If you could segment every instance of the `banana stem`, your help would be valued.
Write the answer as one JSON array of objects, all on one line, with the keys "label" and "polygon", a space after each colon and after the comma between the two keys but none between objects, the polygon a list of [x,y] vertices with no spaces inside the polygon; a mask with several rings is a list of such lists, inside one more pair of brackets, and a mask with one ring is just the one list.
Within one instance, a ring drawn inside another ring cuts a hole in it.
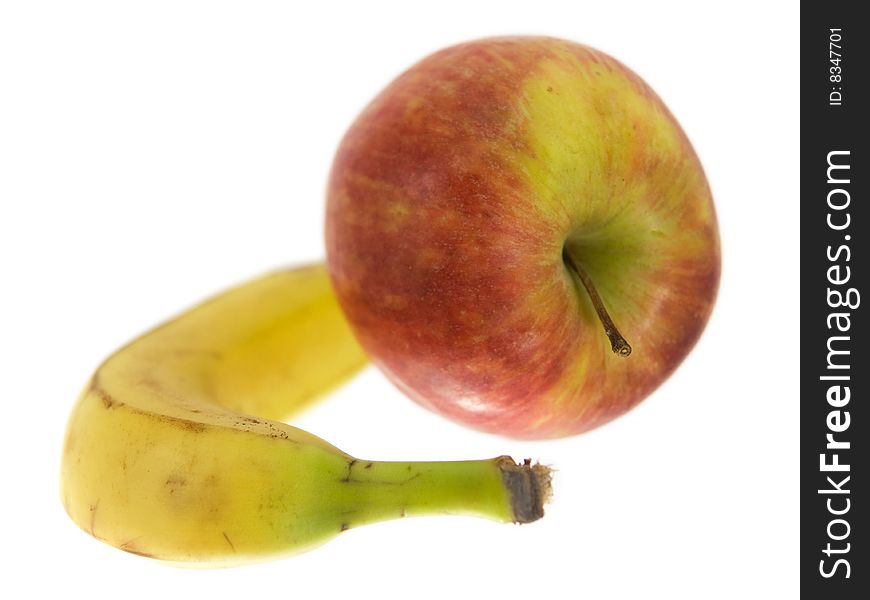
[{"label": "banana stem", "polygon": [[548,500],[550,491],[550,469],[542,465],[531,465],[529,460],[518,466],[510,457],[502,456],[495,459],[439,462],[385,462],[353,460],[348,463],[348,470],[343,482],[349,489],[347,497],[351,505],[345,511],[347,517],[341,526],[342,530],[367,523],[407,516],[419,516],[443,514],[460,514],[490,518],[496,521],[522,523],[534,521],[543,516],[543,505]]}]

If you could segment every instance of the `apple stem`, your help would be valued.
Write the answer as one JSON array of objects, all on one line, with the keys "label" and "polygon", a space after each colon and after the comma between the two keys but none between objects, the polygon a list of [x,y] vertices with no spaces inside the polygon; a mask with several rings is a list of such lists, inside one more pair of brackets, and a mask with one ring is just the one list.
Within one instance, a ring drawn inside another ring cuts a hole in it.
[{"label": "apple stem", "polygon": [[594,285],[585,270],[576,262],[566,250],[563,251],[563,260],[577,275],[586,289],[591,299],[592,303],[603,326],[605,333],[610,341],[613,353],[623,357],[627,357],[632,353],[632,349],[630,345],[617,328],[606,309]]}]

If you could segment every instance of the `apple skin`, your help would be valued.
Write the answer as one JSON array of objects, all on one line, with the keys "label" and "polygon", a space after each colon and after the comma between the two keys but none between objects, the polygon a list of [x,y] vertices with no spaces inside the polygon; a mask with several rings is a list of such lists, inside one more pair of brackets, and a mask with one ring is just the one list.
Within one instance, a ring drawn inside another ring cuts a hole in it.
[{"label": "apple skin", "polygon": [[[646,83],[614,59],[590,47],[549,37],[504,37],[479,40],[444,49],[428,57],[397,78],[363,110],[340,144],[328,184],[326,232],[328,266],[337,296],[361,344],[390,379],[412,399],[450,419],[487,432],[521,438],[550,438],[576,434],[600,425],[631,409],[665,380],[693,347],[709,318],[717,291],[720,271],[719,235],[711,194],[699,160],[676,120]],[[611,316],[634,350],[627,359],[614,355],[587,292],[563,258],[563,250],[587,271]]]}]

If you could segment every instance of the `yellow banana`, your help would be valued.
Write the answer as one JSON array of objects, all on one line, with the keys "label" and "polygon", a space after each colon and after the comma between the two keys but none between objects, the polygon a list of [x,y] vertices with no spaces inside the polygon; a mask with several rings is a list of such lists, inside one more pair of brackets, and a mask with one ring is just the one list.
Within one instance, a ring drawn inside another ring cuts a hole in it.
[{"label": "yellow banana", "polygon": [[61,494],[66,511],[81,528],[104,542],[133,553],[175,562],[214,564],[237,564],[293,553],[310,548],[353,526],[409,515],[448,513],[473,514],[507,522],[527,522],[539,518],[549,492],[549,469],[540,465],[516,465],[507,456],[488,460],[448,462],[382,462],[358,460],[303,430],[278,422],[357,371],[366,363],[332,294],[325,268],[320,265],[275,273],[237,287],[193,309],[122,348],[100,366],[80,396],[69,421],[62,457]]}]

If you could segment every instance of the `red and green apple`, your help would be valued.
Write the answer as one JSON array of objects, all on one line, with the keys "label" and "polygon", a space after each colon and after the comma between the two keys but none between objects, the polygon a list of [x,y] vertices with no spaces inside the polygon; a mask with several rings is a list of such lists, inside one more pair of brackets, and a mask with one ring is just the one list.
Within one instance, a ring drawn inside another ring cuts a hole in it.
[{"label": "red and green apple", "polygon": [[712,198],[702,167],[687,137],[661,100],[641,78],[605,53],[571,42],[539,36],[483,39],[444,49],[422,60],[391,83],[358,117],[340,144],[329,180],[326,231],[328,265],[337,296],[358,338],[375,363],[411,398],[451,419],[488,432],[527,438],[564,437],[596,427],[632,408],[661,384],[690,352],[708,320],[716,295],[720,270],[719,236]]}]

